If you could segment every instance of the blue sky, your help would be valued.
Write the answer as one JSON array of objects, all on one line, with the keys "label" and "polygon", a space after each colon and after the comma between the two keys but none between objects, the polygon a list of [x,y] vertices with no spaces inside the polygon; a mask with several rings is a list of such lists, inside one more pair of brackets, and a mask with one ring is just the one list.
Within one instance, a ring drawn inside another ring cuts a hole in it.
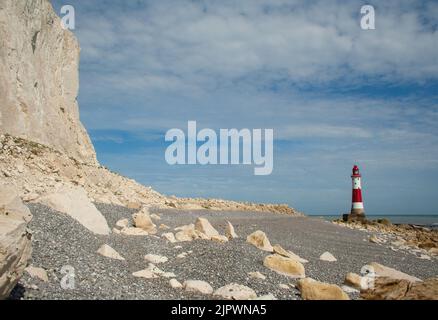
[{"label": "blue sky", "polygon": [[[110,168],[168,195],[213,197],[260,202],[286,203],[309,214],[340,214],[349,211],[351,197],[350,171],[355,162],[362,169],[365,210],[370,214],[433,214],[437,213],[438,143],[438,2],[403,1],[265,1],[261,0],[217,1],[94,1],[72,0],[67,3],[57,0],[52,2],[56,11],[64,4],[72,4],[76,11],[76,33],[81,47],[79,104],[82,120],[92,138],[100,162]],[[199,128],[274,128],[274,170],[271,176],[253,176],[253,166],[169,166],[164,159],[166,130],[173,128],[186,129],[188,120],[196,120]],[[374,4],[376,12],[376,30],[363,31],[360,27],[360,7],[365,4]]]}]

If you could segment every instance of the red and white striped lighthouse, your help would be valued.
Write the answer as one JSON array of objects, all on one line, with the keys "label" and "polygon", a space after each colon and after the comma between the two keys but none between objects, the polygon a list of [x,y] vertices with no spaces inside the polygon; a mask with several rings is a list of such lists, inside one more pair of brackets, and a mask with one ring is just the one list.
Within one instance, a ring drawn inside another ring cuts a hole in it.
[{"label": "red and white striped lighthouse", "polygon": [[355,164],[352,170],[352,172],[351,179],[352,177],[352,200],[351,215],[354,216],[363,216],[365,215],[361,189],[361,175],[359,171],[359,167]]}]

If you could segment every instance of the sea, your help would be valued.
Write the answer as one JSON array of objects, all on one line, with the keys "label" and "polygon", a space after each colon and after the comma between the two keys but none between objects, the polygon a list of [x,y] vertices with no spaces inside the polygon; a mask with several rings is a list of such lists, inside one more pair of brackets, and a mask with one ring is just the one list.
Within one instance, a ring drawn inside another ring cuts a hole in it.
[{"label": "sea", "polygon": [[[367,215],[367,219],[371,220],[384,219],[382,218],[388,219],[391,223],[396,224],[410,224],[428,227],[434,229],[438,229],[438,215]],[[313,217],[318,217],[330,221],[341,218],[341,215],[310,215]]]}]

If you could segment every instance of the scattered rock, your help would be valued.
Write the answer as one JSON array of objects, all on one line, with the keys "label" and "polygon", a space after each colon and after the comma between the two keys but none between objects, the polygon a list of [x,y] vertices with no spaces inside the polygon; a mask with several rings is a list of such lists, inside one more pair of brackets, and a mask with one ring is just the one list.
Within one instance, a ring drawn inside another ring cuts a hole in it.
[{"label": "scattered rock", "polygon": [[438,300],[438,278],[427,279],[423,282],[412,282],[405,279],[396,279],[384,277],[378,277],[374,283],[374,287],[361,292],[361,298],[369,300]]},{"label": "scattered rock", "polygon": [[105,257],[118,260],[125,260],[118,252],[108,245],[107,244],[103,244],[96,252]]},{"label": "scattered rock", "polygon": [[161,217],[159,215],[155,214],[151,214],[150,217],[155,220],[161,220]]},{"label": "scattered rock", "polygon": [[353,273],[348,273],[345,278],[344,282],[346,285],[357,289],[361,289],[362,287],[362,278],[360,275]]},{"label": "scattered rock", "polygon": [[127,228],[123,228],[120,232],[122,235],[131,236],[146,236],[150,234],[146,231],[140,228],[134,227],[125,227]]},{"label": "scattered rock", "polygon": [[258,297],[254,299],[251,300],[277,300],[277,299],[273,294],[269,293],[269,294]]},{"label": "scattered rock", "polygon": [[121,233],[120,229],[116,228],[113,228],[112,231],[114,234],[121,234]]},{"label": "scattered rock", "polygon": [[323,261],[332,262],[334,262],[338,260],[329,252],[325,252],[322,254],[321,255],[319,259]]},{"label": "scattered rock", "polygon": [[338,286],[334,284],[330,284],[322,282],[317,281],[311,278],[306,278],[298,280],[297,286],[301,293],[301,297],[305,300],[349,300],[349,296]]},{"label": "scattered rock", "polygon": [[183,288],[183,286],[178,280],[173,278],[173,279],[170,280],[169,283],[171,287],[175,289],[179,289]]},{"label": "scattered rock", "polygon": [[425,260],[430,260],[433,259],[429,256],[424,254],[422,254],[417,258]]},{"label": "scattered rock", "polygon": [[196,221],[195,226],[195,230],[196,230],[204,234],[209,238],[211,238],[214,236],[219,236],[219,232],[213,227],[207,219],[203,218],[198,218]]},{"label": "scattered rock", "polygon": [[249,272],[248,274],[251,278],[265,280],[266,278],[266,276],[261,273],[257,271],[255,272]]},{"label": "scattered rock", "polygon": [[288,285],[284,284],[279,284],[278,287],[285,290],[289,290],[290,288]]},{"label": "scattered rock", "polygon": [[145,260],[151,263],[156,264],[164,263],[168,261],[168,259],[167,257],[153,254],[148,254],[144,256],[144,258]]},{"label": "scattered rock", "polygon": [[9,186],[1,184],[0,187],[0,215],[5,216],[11,219],[27,222],[30,222],[32,218],[32,214],[26,205],[24,205],[17,192],[15,189]]},{"label": "scattered rock", "polygon": [[352,287],[346,285],[342,285],[341,288],[344,292],[348,293],[352,293],[356,294],[360,292],[359,290]]},{"label": "scattered rock", "polygon": [[179,259],[182,259],[187,257],[188,253],[186,252],[184,252],[177,255],[178,260]]},{"label": "scattered rock", "polygon": [[31,233],[27,229],[27,223],[31,220],[32,216],[28,208],[23,205],[20,200],[16,191],[9,187],[0,185],[0,299],[4,299],[8,297],[11,291],[18,282],[23,273],[28,261],[31,257],[32,250],[31,245]]},{"label": "scattered rock", "polygon": [[437,256],[438,254],[438,248],[430,248],[428,251],[429,254],[433,256]]},{"label": "scattered rock", "polygon": [[219,296],[225,299],[232,300],[246,300],[253,299],[257,298],[257,295],[255,291],[249,287],[234,283],[233,283],[226,285],[216,290],[214,293],[215,296]]},{"label": "scattered rock", "polygon": [[275,254],[267,256],[264,260],[264,266],[280,274],[295,278],[301,278],[305,277],[305,269],[303,265],[299,262],[295,260]]},{"label": "scattered rock", "polygon": [[273,252],[273,248],[268,238],[264,232],[259,230],[258,230],[248,236],[247,238],[247,242],[252,244],[258,248],[265,251],[272,252]]},{"label": "scattered rock", "polygon": [[135,277],[139,277],[149,279],[158,278],[159,276],[150,270],[149,269],[145,269],[133,273],[132,275]]},{"label": "scattered rock", "polygon": [[183,283],[184,288],[187,292],[191,292],[205,294],[211,294],[213,293],[213,289],[210,284],[204,281],[200,280],[188,280]]},{"label": "scattered rock", "polygon": [[125,228],[129,227],[129,220],[127,219],[121,219],[116,222],[116,226],[122,229]]},{"label": "scattered rock", "polygon": [[379,244],[383,242],[384,242],[383,239],[380,238],[373,234],[373,235],[370,236],[369,241],[373,243]]},{"label": "scattered rock", "polygon": [[39,267],[29,266],[24,270],[33,278],[37,278],[44,282],[48,282],[49,281],[47,273],[45,269]]},{"label": "scattered rock", "polygon": [[220,235],[216,235],[211,237],[211,240],[216,242],[223,243],[228,242],[228,238],[226,236]]},{"label": "scattered rock", "polygon": [[141,210],[133,215],[134,226],[138,228],[142,229],[150,234],[155,234],[156,232],[156,226],[152,221],[147,208],[146,207]]},{"label": "scattered rock", "polygon": [[174,243],[177,242],[177,241],[174,234],[171,232],[167,233],[163,233],[162,236],[164,238],[170,242],[170,243]]},{"label": "scattered rock", "polygon": [[40,203],[60,212],[67,214],[80,223],[86,228],[97,234],[106,235],[110,234],[110,229],[105,218],[98,210],[90,200],[87,195],[86,191],[81,187],[71,187],[63,186],[55,192],[39,198],[36,201]]},{"label": "scattered rock", "polygon": [[226,231],[226,235],[230,241],[231,240],[239,237],[237,235],[233,226],[228,220],[227,222]]},{"label": "scattered rock", "polygon": [[402,272],[392,268],[384,266],[375,262],[373,262],[366,266],[365,266],[367,269],[374,273],[376,277],[384,277],[392,279],[405,280],[412,282],[423,281],[420,279]]},{"label": "scattered rock", "polygon": [[170,229],[170,227],[164,224],[160,224],[159,229],[164,230]]},{"label": "scattered rock", "polygon": [[286,250],[279,245],[278,244],[273,247],[273,252],[285,257],[287,257],[300,262],[302,263],[306,263],[309,261],[307,260],[302,258],[290,251]]}]

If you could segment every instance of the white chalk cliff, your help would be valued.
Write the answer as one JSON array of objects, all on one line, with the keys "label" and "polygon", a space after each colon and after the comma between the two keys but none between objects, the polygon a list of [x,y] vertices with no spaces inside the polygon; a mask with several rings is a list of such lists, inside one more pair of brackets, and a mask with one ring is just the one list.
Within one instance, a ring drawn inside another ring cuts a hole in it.
[{"label": "white chalk cliff", "polygon": [[0,0],[0,133],[6,133],[40,143],[49,146],[85,163],[96,163],[95,151],[85,130],[80,121],[77,100],[79,82],[78,75],[79,55],[80,49],[75,37],[70,31],[62,29],[60,19],[55,13],[48,0]]}]

